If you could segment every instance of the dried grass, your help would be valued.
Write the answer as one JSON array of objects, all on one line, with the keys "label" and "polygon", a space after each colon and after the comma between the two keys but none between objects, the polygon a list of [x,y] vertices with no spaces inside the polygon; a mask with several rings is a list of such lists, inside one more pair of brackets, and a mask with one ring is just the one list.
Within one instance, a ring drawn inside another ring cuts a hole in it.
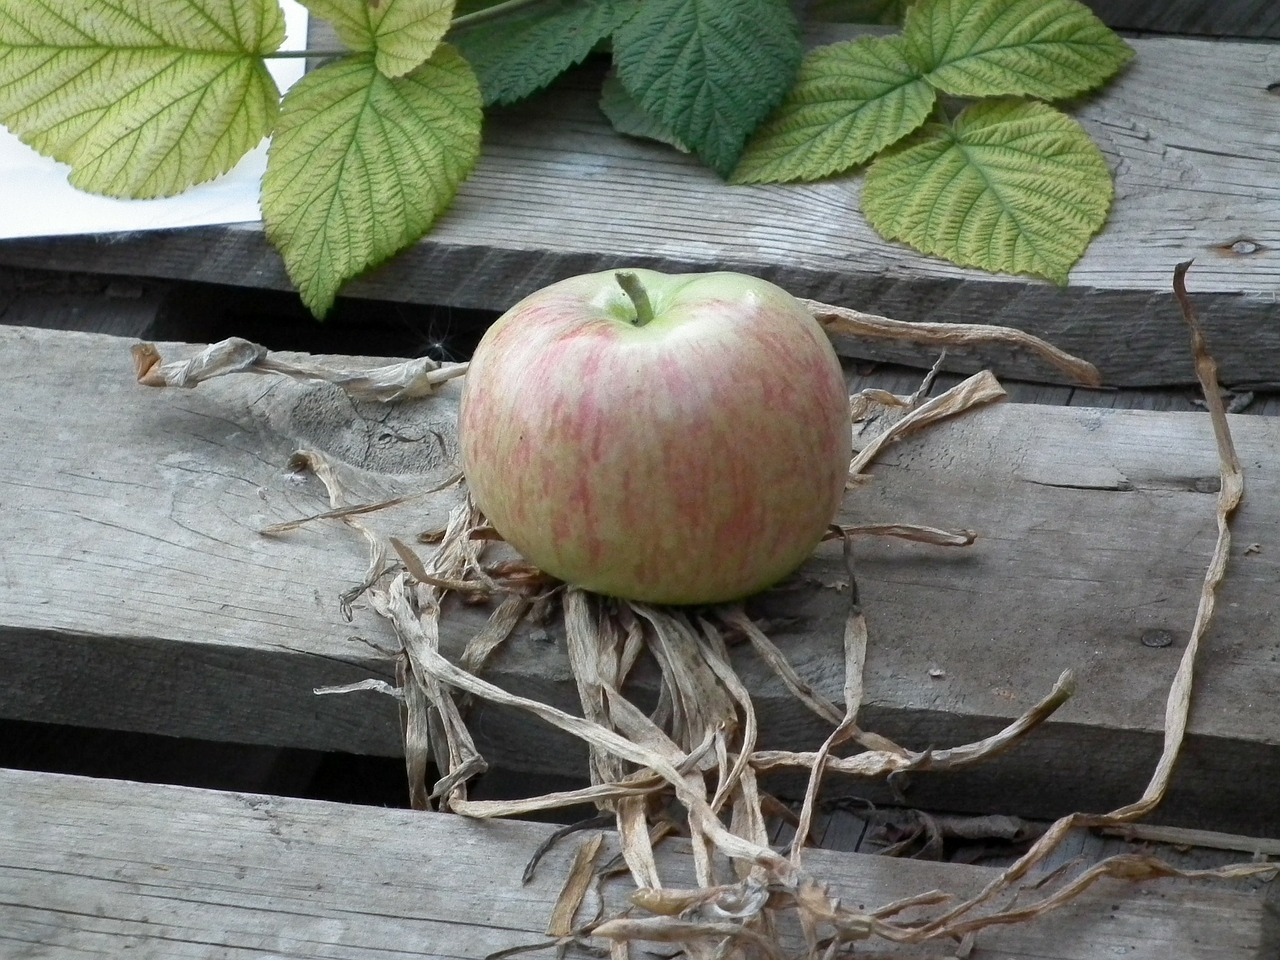
[{"label": "dried grass", "polygon": [[934,323],[906,322],[864,313],[851,309],[809,300],[800,300],[830,334],[873,339],[887,339],[933,347],[951,347],[966,348],[994,344],[1031,353],[1055,368],[1087,386],[1101,386],[1101,375],[1092,364],[1065,352],[1041,339],[1014,328],[986,325],[943,322]]},{"label": "dried grass", "polygon": [[[580,718],[505,692],[451,664],[434,650],[420,662],[427,680],[530,713],[585,741],[590,747],[592,788],[519,802],[477,803],[453,797],[447,807],[469,816],[511,815],[589,800],[615,815],[624,860],[637,887],[632,904],[649,916],[614,917],[574,931],[575,936],[610,940],[614,957],[623,955],[628,944],[644,941],[675,944],[692,957],[731,955],[782,958],[775,928],[786,916],[798,923],[809,957],[833,954],[843,943],[875,937],[902,943],[964,938],[990,926],[1032,920],[1068,902],[1104,876],[1134,881],[1166,877],[1241,877],[1274,869],[1254,863],[1203,871],[1181,871],[1153,857],[1128,855],[1109,858],[1069,878],[1055,877],[1037,887],[1034,902],[1008,907],[1005,895],[1029,876],[1074,828],[1115,826],[1146,816],[1164,795],[1186,728],[1197,647],[1212,614],[1214,592],[1223,575],[1229,542],[1228,520],[1242,494],[1242,480],[1220,401],[1211,403],[1224,478],[1218,505],[1219,538],[1202,591],[1200,610],[1167,702],[1165,749],[1142,799],[1105,815],[1076,814],[1054,823],[1022,858],[976,896],[953,905],[945,893],[931,891],[868,911],[851,910],[804,868],[803,856],[824,774],[830,771],[869,778],[910,771],[957,769],[995,756],[1026,736],[1071,695],[1075,681],[1065,672],[1046,696],[1000,733],[980,742],[924,752],[910,751],[857,725],[868,634],[850,565],[851,603],[845,627],[843,708],[832,703],[806,685],[777,648],[737,605],[693,613],[604,600],[571,587],[563,593],[563,613],[571,663],[584,712]],[[757,725],[750,697],[730,664],[724,640],[729,633],[743,639],[808,709],[834,725],[817,752],[757,750]],[[854,457],[851,483],[885,447],[902,436],[1004,396],[993,376],[983,372],[932,400],[892,398],[905,413]],[[664,888],[645,805],[672,794],[685,808],[697,889]],[[783,768],[806,770],[810,773],[789,858],[769,847],[758,776]],[[662,670],[662,694],[658,709],[649,717],[621,693],[641,646],[647,648]],[[854,535],[894,535],[940,545],[971,544],[973,533],[895,526],[832,530],[848,547]],[[1218,398],[1217,382],[1190,308],[1184,299],[1205,396]],[[438,618],[440,608],[379,600],[376,605],[403,617]],[[1046,347],[1040,352],[1062,368],[1088,379],[1090,369]],[[425,587],[401,574],[386,589],[408,595]],[[847,742],[863,748],[849,757],[836,753]],[[465,570],[442,568],[441,574],[457,580]],[[733,873],[726,878],[719,856],[728,858]],[[582,887],[575,869],[568,886]]]},{"label": "dried grass", "polygon": [[165,363],[153,343],[136,344],[132,349],[136,380],[146,386],[192,388],[209,379],[235,373],[250,373],[285,376],[299,380],[318,380],[335,384],[353,398],[391,402],[429,396],[444,382],[465,374],[468,364],[443,364],[426,357],[365,369],[348,370],[318,363],[308,358],[287,360],[259,345],[240,338],[229,338],[207,348],[192,358]]},{"label": "dried grass", "polygon": [[[599,834],[581,845],[548,925],[549,943],[603,945],[618,960],[640,942],[672,944],[695,960],[732,956],[784,958],[780,929],[799,930],[806,958],[833,957],[850,943],[876,938],[897,943],[958,939],[963,954],[982,928],[1036,919],[1070,901],[1104,876],[1136,881],[1165,877],[1242,877],[1275,871],[1257,863],[1185,872],[1149,856],[1114,856],[1069,877],[1064,870],[1028,883],[1031,874],[1074,828],[1120,828],[1149,814],[1163,799],[1185,735],[1199,644],[1210,622],[1230,543],[1229,519],[1243,496],[1243,477],[1232,444],[1214,369],[1183,286],[1185,263],[1175,277],[1220,452],[1222,484],[1217,505],[1218,536],[1183,659],[1168,694],[1163,751],[1142,798],[1106,814],[1075,813],[1052,824],[1021,858],[976,895],[958,902],[943,891],[931,891],[866,910],[851,909],[805,867],[804,852],[826,773],[878,778],[915,770],[954,770],[992,758],[1027,736],[1071,696],[1074,680],[1065,672],[1047,694],[995,737],[942,749],[914,752],[858,725],[868,635],[849,547],[854,536],[898,536],[944,547],[972,544],[974,533],[904,525],[834,528],[830,537],[843,540],[851,590],[843,637],[844,677],[841,706],[811,688],[740,605],[685,610],[616,601],[550,582],[523,564],[485,565],[483,555],[495,535],[469,501],[454,511],[446,529],[421,538],[436,545],[425,560],[399,539],[390,542],[399,562],[388,564],[386,547],[359,522],[364,507],[342,509],[334,476],[317,453],[304,459],[329,488],[331,510],[316,517],[337,518],[366,536],[371,556],[360,590],[374,610],[391,624],[400,642],[398,679],[412,804],[477,817],[511,816],[590,802],[612,818],[620,838],[622,859],[636,886],[631,915],[576,921],[585,895],[609,868],[598,864]],[[589,748],[591,787],[517,801],[485,802],[467,798],[467,781],[485,768],[463,717],[472,698],[514,709],[581,740]],[[505,691],[477,675],[530,609],[557,611],[563,621],[581,716]],[[886,337],[936,345],[994,342],[1026,349],[1088,384],[1100,381],[1093,367],[1019,331],[969,325],[905,324],[822,304],[807,304],[832,334]],[[729,640],[741,640],[807,708],[833,727],[817,751],[761,750],[753,702],[728,656]],[[855,411],[892,410],[894,422],[860,451],[851,464],[851,483],[896,439],[1004,396],[993,375],[981,373],[932,400],[871,392],[852,399]],[[216,371],[244,370],[312,377],[318,369],[273,361],[249,345],[239,345],[179,364],[161,364],[154,350],[137,354],[142,382],[189,386]],[[765,813],[773,804],[758,778],[781,768],[809,772],[789,856],[769,846]],[[440,654],[439,635],[445,595],[497,599],[490,625],[471,641],[458,664]],[[683,811],[696,888],[665,887],[654,847],[672,828],[649,815],[674,799]],[[623,693],[633,666],[647,653],[662,674],[658,707],[646,713]],[[406,386],[404,373],[376,377],[372,395],[385,398],[400,390],[433,389],[431,370],[425,386]],[[428,791],[425,776],[432,761],[443,775]],[[357,684],[323,693],[384,687]],[[339,372],[345,390],[355,381]]]}]

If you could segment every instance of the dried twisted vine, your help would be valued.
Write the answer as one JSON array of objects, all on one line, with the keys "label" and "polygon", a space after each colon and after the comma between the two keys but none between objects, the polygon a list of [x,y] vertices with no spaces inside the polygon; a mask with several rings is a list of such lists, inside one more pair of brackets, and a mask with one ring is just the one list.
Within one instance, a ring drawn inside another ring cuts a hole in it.
[{"label": "dried twisted vine", "polygon": [[[597,868],[598,838],[580,848],[549,928],[562,941],[604,940],[617,958],[636,940],[673,942],[698,960],[728,954],[782,958],[782,921],[796,921],[808,957],[833,954],[844,943],[875,937],[902,943],[961,937],[993,925],[1022,922],[1062,906],[1102,877],[1142,880],[1160,877],[1238,877],[1275,871],[1272,865],[1248,864],[1205,871],[1180,871],[1150,856],[1111,857],[1064,881],[1042,887],[1035,902],[1014,908],[1005,898],[1074,828],[1123,826],[1150,813],[1164,796],[1186,732],[1197,652],[1210,620],[1228,556],[1231,515],[1243,496],[1243,476],[1233,448],[1214,370],[1185,290],[1183,263],[1173,281],[1191,333],[1196,365],[1217,437],[1223,479],[1217,505],[1218,539],[1205,577],[1195,623],[1168,697],[1163,752],[1141,799],[1106,814],[1073,814],[1054,823],[1021,859],[975,896],[957,903],[936,890],[867,910],[851,910],[803,865],[803,852],[823,777],[828,770],[873,778],[916,769],[955,769],[994,756],[1034,729],[1072,694],[1073,678],[1064,673],[1047,696],[993,738],[940,750],[913,752],[857,725],[867,633],[850,569],[853,599],[844,630],[844,704],[839,707],[808,686],[765,633],[736,606],[689,613],[607,600],[553,584],[525,565],[484,563],[483,553],[494,535],[470,503],[455,511],[434,552],[425,562],[398,540],[390,541],[401,563],[388,574],[386,547],[359,522],[370,506],[340,508],[336,481],[317,454],[306,462],[330,488],[331,510],[316,517],[339,519],[364,534],[371,547],[368,573],[343,603],[361,594],[392,624],[400,643],[398,689],[370,681],[341,689],[381,689],[399,696],[404,708],[407,765],[414,807],[434,805],[475,817],[505,816],[589,802],[613,815],[621,839],[622,857],[637,887],[631,902],[648,915],[574,920]],[[466,782],[485,768],[464,722],[466,697],[519,709],[583,740],[591,748],[591,787],[518,801],[480,802],[467,798]],[[275,360],[253,345],[229,342],[179,364],[162,364],[154,349],[136,352],[139,379],[148,384],[189,386],[221,373],[256,372],[329,380],[365,396],[383,399],[418,395],[466,369],[399,366],[355,373]],[[531,608],[546,609],[558,603],[583,712],[579,717],[502,690],[476,675]],[[753,702],[728,657],[728,637],[744,640],[803,704],[834,727],[817,752],[760,751]],[[832,334],[897,338],[938,345],[994,342],[1025,348],[1086,383],[1099,381],[1095,368],[1019,331],[968,325],[903,323],[814,302],[805,303]],[[886,445],[916,429],[1004,395],[991,374],[980,374],[933,400],[865,395],[855,406],[890,403],[907,411],[853,460],[850,477],[855,479]],[[809,779],[789,857],[769,846],[759,776],[783,768],[808,769]],[[697,888],[665,888],[653,847],[667,829],[648,820],[651,803],[673,796],[685,808]],[[439,626],[448,594],[500,598],[487,627],[473,638],[457,666],[439,652]],[[634,664],[646,650],[659,665],[663,682],[657,710],[648,715],[621,693]],[[832,531],[846,543],[856,534],[903,536],[940,545],[971,544],[973,533],[893,526]],[[429,792],[424,777],[433,758],[443,774]],[[851,756],[834,755],[848,741],[863,748]]]}]

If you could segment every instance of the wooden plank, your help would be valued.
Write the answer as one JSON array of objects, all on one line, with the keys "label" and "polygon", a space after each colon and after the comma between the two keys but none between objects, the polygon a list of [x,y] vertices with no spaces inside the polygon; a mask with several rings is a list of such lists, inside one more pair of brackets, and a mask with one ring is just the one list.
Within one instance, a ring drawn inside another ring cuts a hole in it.
[{"label": "wooden plank", "polygon": [[[817,814],[811,836],[819,837],[819,845],[829,850],[884,855],[886,850],[905,841],[905,848],[889,855],[1004,868],[1016,862],[1049,827],[1050,823],[996,815],[962,816],[933,814],[909,808],[882,807],[872,810],[862,804],[861,808],[844,806]],[[1140,823],[1098,831],[1078,829],[1070,832],[1036,869],[1041,872],[1087,867],[1113,856],[1152,856],[1179,870],[1217,869],[1246,861],[1268,861],[1280,855],[1280,841]],[[1265,882],[1256,877],[1215,880],[1216,888],[1255,892]],[[924,827],[925,815],[941,836],[942,845],[929,844],[930,835]]]},{"label": "wooden plank", "polygon": [[1192,847],[1219,853],[1230,852],[1251,854],[1256,858],[1269,858],[1280,857],[1280,841],[1223,834],[1214,831],[1190,830],[1146,824],[1135,824],[1103,831],[1130,841],[1137,840],[1172,845],[1183,849]]},{"label": "wooden plank", "polygon": [[[1273,382],[1280,359],[1280,326],[1274,291],[1280,283],[1280,186],[1275,177],[1280,99],[1266,89],[1280,76],[1280,45],[1148,38],[1134,41],[1138,56],[1117,81],[1079,107],[1077,116],[1101,146],[1117,178],[1117,197],[1108,226],[1074,270],[1067,289],[1024,278],[988,275],[919,256],[877,237],[857,211],[860,179],[850,175],[808,185],[727,187],[690,159],[666,148],[615,136],[595,107],[599,69],[579,72],[527,104],[490,116],[481,164],[428,239],[348,287],[351,296],[503,310],[521,296],[560,277],[632,263],[671,270],[739,269],[765,276],[802,295],[903,319],[996,322],[1025,328],[1097,363],[1110,386],[1193,383],[1185,333],[1169,287],[1174,263],[1194,256],[1198,262],[1189,279],[1227,383]],[[0,243],[0,263],[131,273],[278,288],[289,286],[281,262],[254,224],[121,237],[28,240]],[[1056,374],[1024,356],[952,353],[953,369],[971,369],[995,357],[1006,377],[1052,380]],[[846,342],[840,347],[852,355],[928,366],[933,354],[913,348]],[[816,40],[845,38],[848,28],[829,27]]]},{"label": "wooden plank", "polygon": [[[1220,37],[1259,37],[1280,38],[1280,12],[1270,0],[1225,0],[1209,4],[1201,0],[1170,0],[1157,4],[1136,0],[1082,0],[1105,22],[1117,30]],[[798,0],[802,10],[826,10],[826,17],[845,18],[851,5],[837,0]]]},{"label": "wooden plank", "polygon": [[1193,34],[1224,37],[1280,38],[1280,10],[1272,0],[1228,0],[1224,2],[1205,3],[1201,0],[1170,0],[1157,4],[1139,0],[1084,0],[1105,22],[1117,29],[1176,34]]},{"label": "wooden plank", "polygon": [[[5,771],[0,775],[0,954],[61,960],[93,954],[173,958],[219,957],[225,960],[286,956],[350,960],[421,957],[482,958],[499,949],[546,942],[544,929],[575,845],[555,847],[528,886],[519,882],[524,863],[553,827],[522,822],[476,822],[449,815],[351,807],[320,802]],[[1006,960],[1095,960],[1120,954],[1131,960],[1253,960],[1271,956],[1278,924],[1257,893],[1226,892],[1207,886],[1161,882],[1136,886],[1106,881],[1060,912],[1036,922],[993,928],[978,934],[977,949]],[[873,908],[898,898],[935,889],[970,895],[997,874],[994,869],[815,851],[806,858],[807,869],[830,883],[846,903]],[[675,843],[660,851],[663,870],[678,882],[693,873],[686,848]],[[941,959],[951,944],[889,949],[877,956]],[[609,910],[620,910],[627,884],[614,882],[605,893]]]},{"label": "wooden plank", "polygon": [[[32,270],[0,266],[0,324],[200,343],[235,334],[277,348],[329,353],[356,352],[385,356],[426,355],[445,361],[466,360],[484,328],[496,316],[490,311],[462,311],[405,304],[383,305],[376,301],[347,300],[320,325],[285,293],[258,289]],[[1166,410],[1197,410],[1198,387],[1096,390],[1005,379],[1003,383],[1011,402]],[[917,390],[924,371],[902,365],[865,362],[856,365],[849,384],[852,391],[876,388],[906,395]],[[1280,395],[1257,390],[1243,412],[1267,415],[1280,411]],[[959,382],[963,375],[944,373],[937,378],[935,392]]]},{"label": "wooden plank", "polygon": [[[132,383],[125,340],[9,327],[0,331],[0,408],[16,412],[0,422],[0,545],[0,716],[251,743],[395,755],[399,749],[394,703],[375,694],[313,697],[313,687],[393,674],[389,662],[366,642],[390,643],[387,627],[366,613],[344,622],[336,600],[365,570],[364,543],[336,523],[269,540],[256,532],[269,523],[312,514],[324,506],[316,483],[291,478],[284,465],[301,445],[365,467],[345,471],[351,503],[424,487],[454,470],[453,388],[431,400],[388,407],[349,403],[328,387],[251,377],[225,378],[190,392],[148,390]],[[927,808],[1053,816],[1078,808],[1105,809],[1136,797],[1159,754],[1165,694],[1191,623],[1214,534],[1215,452],[1206,415],[1005,405],[981,411],[889,450],[869,485],[849,493],[846,520],[915,522],[978,530],[980,541],[964,552],[885,542],[858,545],[858,576],[873,635],[866,668],[865,724],[917,748],[945,746],[989,735],[1047,691],[1062,669],[1076,670],[1081,690],[1058,717],[1015,751],[969,772],[904,779],[908,802]],[[1232,564],[1200,670],[1190,737],[1162,821],[1262,836],[1280,836],[1280,807],[1261,800],[1280,779],[1280,634],[1274,608],[1280,507],[1280,420],[1232,418],[1250,487],[1237,521]],[[759,600],[759,613],[789,618],[776,637],[803,676],[838,700],[840,636],[847,602],[839,551],[829,544],[792,584]],[[533,629],[504,649],[487,675],[499,684],[568,708],[576,699],[558,632]],[[539,726],[499,712],[480,712],[474,721],[483,749],[498,765],[563,773],[583,769],[581,750]],[[827,733],[744,651],[737,664],[755,693],[767,745],[815,747]],[[441,524],[447,497],[369,518],[383,532],[406,535]],[[446,617],[445,649],[456,652],[487,611],[459,607]],[[833,790],[882,797],[872,785],[846,781]]]},{"label": "wooden plank", "polygon": [[[450,362],[466,359],[495,313],[346,299],[321,325],[286,293],[259,289],[33,270],[0,266],[0,323],[184,342],[207,342],[235,334],[276,349],[392,356],[428,356]],[[1002,378],[1010,402],[1166,410],[1197,410],[1198,387],[1094,390]],[[851,367],[850,391],[876,388],[905,395],[916,391],[925,372],[904,365],[863,362]],[[1268,415],[1280,413],[1280,394],[1256,390],[1249,405],[1239,412]],[[935,393],[960,381],[963,375],[943,373],[936,380]]]}]

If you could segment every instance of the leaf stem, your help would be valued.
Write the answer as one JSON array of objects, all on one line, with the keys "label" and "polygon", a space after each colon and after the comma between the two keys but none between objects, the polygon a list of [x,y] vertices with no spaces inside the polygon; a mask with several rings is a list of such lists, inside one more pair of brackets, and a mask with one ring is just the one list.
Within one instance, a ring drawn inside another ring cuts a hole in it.
[{"label": "leaf stem", "polygon": [[636,317],[633,322],[635,326],[642,327],[651,321],[654,317],[652,305],[647,293],[636,274],[629,271],[618,271],[614,273],[616,280],[631,301],[635,309]]},{"label": "leaf stem", "polygon": [[352,51],[348,49],[334,49],[330,50],[320,49],[306,49],[302,50],[279,50],[261,55],[263,59],[315,58],[331,58],[349,55]]},{"label": "leaf stem", "polygon": [[[545,3],[547,0],[503,0],[488,7],[454,18],[449,26],[450,31],[460,28],[466,28],[500,18],[526,7]],[[263,59],[317,58],[331,58],[345,56],[353,52],[348,49],[280,50],[262,55]]]},{"label": "leaf stem", "polygon": [[459,28],[464,28],[483,23],[493,19],[497,19],[527,6],[543,3],[546,0],[504,0],[489,7],[456,17],[451,22],[450,31]]}]

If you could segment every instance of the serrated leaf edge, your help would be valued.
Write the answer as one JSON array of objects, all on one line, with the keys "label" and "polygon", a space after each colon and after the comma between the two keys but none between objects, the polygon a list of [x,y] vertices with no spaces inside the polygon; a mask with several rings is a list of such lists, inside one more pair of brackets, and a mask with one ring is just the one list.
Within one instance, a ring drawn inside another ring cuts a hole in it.
[{"label": "serrated leaf edge", "polygon": [[[866,208],[867,192],[864,185],[861,201],[863,213],[870,225],[885,239],[902,243],[927,255],[936,256],[958,266],[980,269],[989,273],[1034,276],[1064,286],[1068,283],[1070,271],[1100,231],[1104,228],[1114,200],[1114,182],[1100,150],[1075,119],[1039,100],[1022,98],[996,98],[982,100],[970,106],[990,107],[999,103],[1037,105],[1076,125],[1084,139],[1094,149],[1105,173],[1108,190],[1100,220],[1096,227],[1086,225],[1089,231],[1082,248],[1073,262],[1059,272],[1030,270],[997,269],[964,257],[953,257],[946,243],[926,236],[920,244],[906,236],[899,226],[890,227],[876,221]],[[963,114],[949,125],[931,122],[882,152],[868,170],[868,177],[872,176],[871,169],[881,162],[926,145],[932,140],[936,143],[953,146],[967,156],[967,151],[957,136],[956,125],[963,123]],[[1041,255],[1036,258],[1043,263],[1050,262],[1051,258]],[[981,173],[982,166],[971,164]],[[1035,159],[1046,160],[1041,154]]]},{"label": "serrated leaf edge", "polygon": [[[878,153],[909,136],[927,121],[937,96],[930,84],[930,102],[911,126],[900,125],[898,135],[868,148],[846,155],[839,160],[828,164],[821,172],[796,175],[772,174],[765,176],[741,176],[742,164],[747,159],[753,141],[769,134],[771,126],[781,122],[792,99],[806,80],[804,73],[806,64],[802,62],[799,75],[787,97],[753,134],[729,181],[736,184],[753,184],[787,182],[809,182],[841,174],[867,163]],[[855,48],[892,47],[905,62],[904,42],[901,34],[885,36],[867,36],[817,48],[809,53],[806,59],[825,54],[829,55]],[[915,84],[923,82],[924,77],[917,71],[878,97],[860,100],[860,106],[841,115],[839,119],[822,127],[829,130],[839,124],[851,124],[859,112],[876,102],[902,93]],[[798,151],[806,148],[820,137],[814,136],[809,141],[796,144],[792,149]]]}]

